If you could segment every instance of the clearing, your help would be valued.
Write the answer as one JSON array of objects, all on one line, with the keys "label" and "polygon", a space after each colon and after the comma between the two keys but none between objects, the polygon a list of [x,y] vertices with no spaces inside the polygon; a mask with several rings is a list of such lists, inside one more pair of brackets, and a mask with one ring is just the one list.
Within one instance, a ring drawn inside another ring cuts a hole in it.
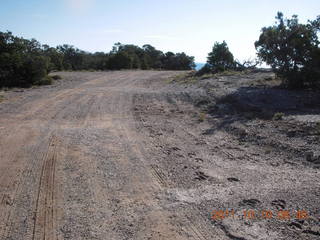
[{"label": "clearing", "polygon": [[166,71],[116,71],[112,72],[73,72],[57,73],[64,78],[53,85],[22,90],[15,89],[2,93],[4,97],[0,105],[0,240],[32,240],[97,239],[101,240],[136,239],[194,239],[198,240],[213,239],[320,239],[320,185],[319,181],[320,153],[320,117],[319,94],[312,92],[292,92],[270,87],[273,76],[268,71],[204,79],[196,83],[187,81],[181,83],[176,76],[182,72]]}]

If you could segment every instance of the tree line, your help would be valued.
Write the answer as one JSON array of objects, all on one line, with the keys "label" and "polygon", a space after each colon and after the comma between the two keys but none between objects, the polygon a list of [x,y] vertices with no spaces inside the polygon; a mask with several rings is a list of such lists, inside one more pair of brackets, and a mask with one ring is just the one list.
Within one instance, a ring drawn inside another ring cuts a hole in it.
[{"label": "tree line", "polygon": [[282,13],[278,12],[275,24],[271,26],[262,28],[259,38],[255,43],[258,59],[253,61],[246,61],[242,63],[234,59],[233,55],[230,51],[225,40],[221,43],[217,42],[214,45],[212,50],[208,55],[207,62],[205,66],[196,73],[199,75],[210,73],[215,73],[227,70],[242,70],[250,68],[255,68],[260,62],[264,62],[271,66],[272,69],[278,77],[282,79],[283,85],[289,88],[294,88],[298,89],[305,88],[320,88],[320,50],[319,45],[320,15],[314,20],[310,20],[305,24],[299,23],[297,14],[286,20]]},{"label": "tree line", "polygon": [[[145,45],[141,47],[135,45],[116,43],[109,53],[101,52],[91,53],[83,51],[70,45],[61,45],[53,48],[47,45],[42,45],[34,39],[29,40],[15,36],[10,32],[0,32],[0,87],[10,87],[19,86],[26,87],[36,84],[47,84],[51,82],[48,73],[54,70],[60,71],[65,70],[109,70],[132,69],[190,70],[195,68],[194,58],[183,53],[163,52],[150,45]],[[282,80],[284,85],[291,88],[309,88],[320,87],[320,51],[319,44],[320,16],[316,19],[303,24],[299,23],[297,15],[293,15],[290,19],[285,18],[280,11],[276,17],[276,23],[271,26],[262,28],[259,38],[254,44],[257,51],[258,60],[240,62],[235,60],[225,41],[221,43],[216,42],[208,56],[206,65],[195,74],[200,75],[230,70],[242,71],[249,68],[255,68],[260,62],[264,62],[271,66],[273,70]]]},{"label": "tree line", "polygon": [[27,87],[37,84],[48,84],[52,81],[48,74],[53,71],[74,70],[109,70],[132,69],[141,69],[146,70],[150,69],[171,70],[190,70],[195,68],[194,57],[189,56],[184,53],[163,52],[150,45],[145,45],[141,47],[134,45],[116,43],[109,53],[101,52],[92,53],[81,50],[73,46],[67,44],[54,47],[43,45],[34,39],[30,40],[15,36],[10,32],[0,32],[0,87]]}]

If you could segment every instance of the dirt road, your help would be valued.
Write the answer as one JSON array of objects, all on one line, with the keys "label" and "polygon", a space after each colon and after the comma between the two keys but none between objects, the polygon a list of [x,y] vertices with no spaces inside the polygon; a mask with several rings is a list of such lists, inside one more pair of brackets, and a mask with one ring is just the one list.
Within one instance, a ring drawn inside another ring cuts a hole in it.
[{"label": "dirt road", "polygon": [[[206,94],[201,88],[189,88],[168,84],[167,80],[178,72],[142,71],[122,71],[118,72],[78,73],[60,73],[64,79],[52,86],[19,91],[9,91],[0,105],[0,239],[4,240],[123,239],[273,239],[316,239],[319,235],[319,170],[312,167],[297,167],[291,164],[270,164],[279,161],[270,155],[266,157],[266,149],[258,146],[241,144],[236,138],[225,131],[219,130],[212,134],[205,134],[205,130],[210,129],[213,124],[202,118],[198,108],[194,106],[193,99]],[[275,219],[227,219],[211,220],[213,210],[235,209],[240,212],[247,209],[264,210],[283,209],[306,209],[312,217],[302,223],[293,219],[282,221]],[[278,156],[281,163],[288,155]]]}]

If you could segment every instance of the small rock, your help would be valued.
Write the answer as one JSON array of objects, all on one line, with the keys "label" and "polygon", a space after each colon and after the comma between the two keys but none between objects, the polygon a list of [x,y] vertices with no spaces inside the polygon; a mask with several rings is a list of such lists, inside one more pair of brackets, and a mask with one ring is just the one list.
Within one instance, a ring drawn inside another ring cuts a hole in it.
[{"label": "small rock", "polygon": [[181,150],[181,149],[177,147],[174,147],[170,148],[174,151],[178,151]]},{"label": "small rock", "polygon": [[12,206],[13,204],[13,199],[7,194],[6,193],[3,197],[2,203],[6,205]]},{"label": "small rock", "polygon": [[230,182],[237,182],[240,180],[238,178],[230,177],[226,179]]},{"label": "small rock", "polygon": [[294,137],[296,135],[296,131],[289,131],[287,134],[288,137]]},{"label": "small rock", "polygon": [[305,155],[307,161],[311,162],[315,159],[313,159],[314,153],[310,151],[311,152],[307,152]]},{"label": "small rock", "polygon": [[203,159],[201,158],[195,158],[195,161],[198,162],[203,162]]},{"label": "small rock", "polygon": [[319,156],[315,156],[313,159],[313,163],[318,164],[320,164],[320,154]]},{"label": "small rock", "polygon": [[289,225],[289,226],[294,228],[297,229],[302,229],[302,224],[301,224],[297,222],[291,222]]},{"label": "small rock", "polygon": [[201,171],[197,171],[196,174],[195,180],[196,179],[201,181],[206,180],[210,177],[209,176],[205,174],[205,173]]},{"label": "small rock", "polygon": [[187,154],[189,155],[187,156],[192,157],[196,155],[194,152],[191,152]]},{"label": "small rock", "polygon": [[304,233],[311,234],[316,236],[320,236],[320,227],[318,226],[314,226],[312,227],[310,228],[312,229],[307,229],[302,232]]}]

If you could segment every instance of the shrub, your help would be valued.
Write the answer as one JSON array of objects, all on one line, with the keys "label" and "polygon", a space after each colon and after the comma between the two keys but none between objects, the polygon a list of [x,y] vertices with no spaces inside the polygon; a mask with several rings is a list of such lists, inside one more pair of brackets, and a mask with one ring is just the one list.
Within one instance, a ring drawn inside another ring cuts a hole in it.
[{"label": "shrub", "polygon": [[268,27],[264,27],[258,41],[255,42],[255,46],[258,52],[258,57],[263,61],[270,65],[277,75],[282,78],[285,85],[292,88],[300,88],[314,86],[318,86],[320,79],[320,54],[318,36],[320,21],[320,16],[314,21],[310,21],[306,24],[299,24],[297,15],[293,15],[291,19],[284,19],[283,15],[280,11],[276,17],[277,21],[275,25]]},{"label": "shrub", "polygon": [[108,60],[108,68],[112,70],[130,69],[132,68],[132,60],[128,53],[124,52],[117,52],[117,53],[110,56]]},{"label": "shrub", "polygon": [[276,121],[281,120],[283,119],[284,115],[284,113],[278,112],[276,113],[275,113],[272,119]]},{"label": "shrub", "polygon": [[0,87],[28,87],[35,83],[40,81],[47,76],[47,72],[49,68],[50,57],[42,56],[41,53],[40,44],[34,40],[28,40],[16,37],[15,37],[9,32],[6,33],[0,32]]},{"label": "shrub", "polygon": [[209,53],[207,58],[207,62],[201,69],[197,71],[196,76],[201,76],[213,74],[220,72],[223,72],[229,70],[243,70],[246,66],[241,64],[242,68],[241,69],[238,67],[239,63],[235,62],[233,55],[230,51],[225,41],[221,42],[223,43],[215,42],[211,52]]},{"label": "shrub", "polygon": [[60,80],[63,78],[59,75],[53,75],[50,77],[54,80]]},{"label": "shrub", "polygon": [[23,74],[23,78],[27,80],[29,86],[34,84],[38,84],[38,83],[43,81],[47,81],[48,80],[44,80],[48,75],[47,76],[47,71],[49,63],[49,59],[47,57],[41,56],[29,56],[25,61],[23,67],[24,68],[20,70],[25,74]]},{"label": "shrub", "polygon": [[216,42],[213,47],[212,52],[209,53],[207,63],[211,66],[211,70],[214,72],[219,72],[234,68],[235,64],[233,55],[230,51],[225,41],[221,43]]},{"label": "shrub", "polygon": [[206,113],[201,112],[199,116],[199,122],[204,122],[204,121],[206,117]]},{"label": "shrub", "polygon": [[43,78],[39,80],[34,83],[36,85],[51,85],[53,81],[52,77],[48,76],[47,76],[43,77]]}]

